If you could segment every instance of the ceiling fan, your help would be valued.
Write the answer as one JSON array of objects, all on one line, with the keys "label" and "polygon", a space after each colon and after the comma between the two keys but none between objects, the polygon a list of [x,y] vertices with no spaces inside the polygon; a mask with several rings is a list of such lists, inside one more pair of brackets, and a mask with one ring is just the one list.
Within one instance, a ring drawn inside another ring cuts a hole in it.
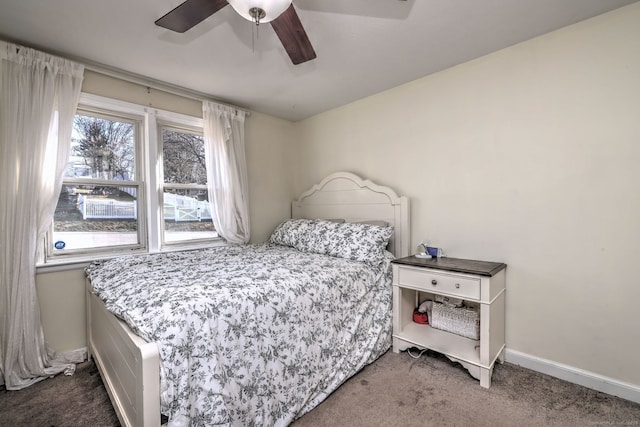
[{"label": "ceiling fan", "polygon": [[297,14],[291,0],[187,0],[157,20],[155,24],[164,28],[181,33],[185,32],[229,4],[242,16],[258,25],[269,21],[294,65],[300,64],[316,58],[316,54]]}]

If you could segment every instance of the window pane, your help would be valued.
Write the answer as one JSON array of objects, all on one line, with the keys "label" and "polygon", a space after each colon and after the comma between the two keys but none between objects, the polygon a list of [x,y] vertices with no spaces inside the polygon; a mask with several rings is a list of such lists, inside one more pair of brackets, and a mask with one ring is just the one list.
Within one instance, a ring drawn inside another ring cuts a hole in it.
[{"label": "window pane", "polygon": [[164,183],[189,184],[196,184],[205,185],[207,181],[206,174],[204,144],[203,137],[197,134],[173,129],[163,128],[162,133],[164,172]]},{"label": "window pane", "polygon": [[111,246],[130,245],[139,245],[138,228],[138,215],[137,186],[80,185],[63,185],[54,216],[52,243],[54,254],[61,254],[68,250],[98,248]]},{"label": "window pane", "polygon": [[203,189],[173,189],[165,188],[164,193],[163,211],[164,213],[164,237],[166,243],[170,243],[181,242],[186,240],[216,238],[218,237],[213,225],[211,212],[209,204],[207,191]]},{"label": "window pane", "polygon": [[164,225],[164,242],[168,244],[200,239],[210,239],[218,237],[213,225],[206,187],[207,180],[206,173],[204,141],[202,135],[196,133],[174,128],[165,127],[161,129],[164,179],[163,205]]},{"label": "window pane", "polygon": [[135,124],[128,122],[113,119],[77,114],[74,119],[74,126],[69,161],[66,172],[66,177],[81,177],[114,180],[135,180],[135,151],[134,146]]}]

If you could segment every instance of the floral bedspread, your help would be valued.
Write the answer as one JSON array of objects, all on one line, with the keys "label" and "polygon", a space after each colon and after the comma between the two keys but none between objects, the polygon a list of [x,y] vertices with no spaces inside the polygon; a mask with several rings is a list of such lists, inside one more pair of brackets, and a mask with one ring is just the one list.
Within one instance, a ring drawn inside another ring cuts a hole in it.
[{"label": "floral bedspread", "polygon": [[169,426],[203,425],[258,426],[285,426],[317,405],[342,383],[384,353],[391,346],[391,253],[379,267],[372,267],[360,262],[330,256],[299,252],[293,248],[266,244],[262,245],[230,246],[193,251],[129,256],[92,263],[86,270],[95,293],[106,303],[107,309],[123,319],[141,338],[158,343],[161,360],[162,413],[169,417]]}]

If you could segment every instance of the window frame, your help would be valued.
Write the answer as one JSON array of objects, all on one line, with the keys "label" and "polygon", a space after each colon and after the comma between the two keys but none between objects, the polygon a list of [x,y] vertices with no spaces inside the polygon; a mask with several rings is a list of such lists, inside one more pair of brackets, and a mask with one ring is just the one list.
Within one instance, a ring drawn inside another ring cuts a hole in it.
[{"label": "window frame", "polygon": [[[220,240],[220,236],[192,239],[184,239],[176,241],[167,241],[165,230],[164,203],[164,188],[179,189],[205,189],[209,198],[208,184],[188,184],[166,183],[164,179],[164,156],[162,132],[163,129],[168,129],[172,131],[197,134],[203,136],[203,124],[202,120],[187,120],[187,117],[169,117],[164,113],[156,120],[158,157],[159,159],[157,168],[159,180],[158,184],[159,188],[158,201],[160,207],[160,228],[159,233],[161,237],[160,242],[161,249],[166,249],[183,245],[205,244],[214,242]],[[196,123],[201,126],[195,126]]]},{"label": "window frame", "polygon": [[[128,185],[135,182],[138,186],[138,233],[140,244],[135,247],[115,246],[86,250],[74,250],[64,253],[53,253],[52,240],[53,221],[43,241],[43,255],[38,262],[38,266],[54,266],[64,264],[84,263],[96,259],[111,258],[133,253],[152,253],[185,250],[224,245],[222,237],[201,239],[183,240],[177,242],[165,243],[164,234],[163,191],[164,186],[162,148],[161,126],[184,130],[203,134],[204,124],[202,118],[155,108],[83,92],[80,96],[77,113],[88,112],[116,119],[139,120],[136,130],[140,139],[134,148],[136,152],[135,181],[122,181]],[[78,178],[64,178],[64,186],[74,182]],[[101,180],[93,179],[89,184],[96,184]]]},{"label": "window frame", "polygon": [[49,263],[53,260],[74,259],[92,257],[97,254],[101,255],[118,254],[137,252],[147,252],[147,216],[141,217],[140,212],[146,212],[146,192],[144,186],[145,166],[143,160],[145,156],[144,144],[145,134],[144,124],[145,120],[144,116],[135,111],[115,111],[105,106],[92,103],[84,103],[81,96],[75,115],[79,114],[109,120],[128,122],[134,125],[134,179],[126,181],[122,180],[78,177],[63,177],[63,185],[101,185],[107,187],[117,187],[136,187],[137,223],[136,232],[138,243],[109,246],[103,246],[95,248],[65,249],[63,253],[55,251],[53,247],[53,220],[45,236],[45,262]]}]

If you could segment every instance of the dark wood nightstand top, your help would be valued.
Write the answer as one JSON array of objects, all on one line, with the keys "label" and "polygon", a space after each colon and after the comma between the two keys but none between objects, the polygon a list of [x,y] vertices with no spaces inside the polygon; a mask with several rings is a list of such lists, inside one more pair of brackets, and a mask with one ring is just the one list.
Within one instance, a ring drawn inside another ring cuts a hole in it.
[{"label": "dark wood nightstand top", "polygon": [[440,270],[456,272],[491,277],[507,267],[507,264],[501,263],[453,258],[446,257],[425,259],[426,258],[418,258],[412,255],[410,256],[393,260],[392,263],[420,267],[430,268]]}]

